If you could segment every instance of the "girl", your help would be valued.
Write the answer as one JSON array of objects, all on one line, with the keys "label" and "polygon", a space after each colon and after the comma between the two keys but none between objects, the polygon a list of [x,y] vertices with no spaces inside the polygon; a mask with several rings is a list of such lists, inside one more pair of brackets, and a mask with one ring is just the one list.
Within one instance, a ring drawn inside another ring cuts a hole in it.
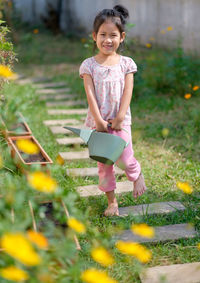
[{"label": "girl", "polygon": [[[88,112],[85,125],[90,128],[94,128],[98,131],[103,132],[108,132],[111,134],[119,136],[125,140],[130,141],[128,146],[124,150],[116,164],[120,167],[124,169],[128,179],[133,182],[133,194],[135,198],[143,194],[146,188],[140,165],[134,157],[134,153],[132,148],[131,125],[131,117],[130,106],[133,88],[133,75],[137,70],[137,66],[131,58],[120,55],[116,52],[125,39],[125,27],[126,19],[129,15],[128,10],[121,5],[117,5],[112,9],[103,9],[96,17],[93,26],[93,39],[95,44],[98,49],[98,55],[84,60],[80,67],[80,76],[83,80],[89,106]],[[99,189],[106,193],[108,201],[108,207],[103,214],[106,216],[119,215],[118,206],[114,191],[116,188],[116,183],[113,165],[108,165],[98,162],[99,185]]]}]

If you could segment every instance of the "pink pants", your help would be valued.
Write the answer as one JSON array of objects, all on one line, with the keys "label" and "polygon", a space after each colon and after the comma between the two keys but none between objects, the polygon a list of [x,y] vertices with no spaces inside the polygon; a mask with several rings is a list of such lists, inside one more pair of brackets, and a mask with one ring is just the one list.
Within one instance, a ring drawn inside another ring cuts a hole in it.
[{"label": "pink pants", "polygon": [[[127,147],[126,147],[116,163],[119,168],[124,169],[127,177],[129,181],[134,181],[138,178],[141,171],[141,169],[140,165],[134,156],[134,152],[132,147],[132,143],[131,126],[122,126],[129,132],[127,133],[126,131],[122,130],[119,131],[113,130],[109,127],[109,133],[114,135],[119,136],[125,140],[127,143],[129,140],[129,143]],[[99,187],[99,189],[103,191],[104,192],[112,191],[117,188],[116,187],[116,183],[114,170],[114,166],[112,165],[108,165],[98,162]]]}]

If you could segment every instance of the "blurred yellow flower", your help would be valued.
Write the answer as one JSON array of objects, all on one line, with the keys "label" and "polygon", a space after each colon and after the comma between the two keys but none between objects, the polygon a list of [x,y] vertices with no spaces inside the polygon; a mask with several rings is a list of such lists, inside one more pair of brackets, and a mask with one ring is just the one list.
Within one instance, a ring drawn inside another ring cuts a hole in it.
[{"label": "blurred yellow flower", "polygon": [[163,128],[162,130],[162,134],[163,138],[166,138],[169,134],[169,129],[167,128]]},{"label": "blurred yellow flower", "polygon": [[152,46],[152,44],[150,43],[146,43],[146,47],[149,48],[153,47]]},{"label": "blurred yellow flower", "polygon": [[38,279],[39,281],[37,282],[47,283],[51,283],[55,282],[56,278],[55,280],[53,279],[51,274],[47,273],[39,273],[38,275]]},{"label": "blurred yellow flower", "polygon": [[0,77],[2,77],[8,79],[15,79],[17,78],[17,74],[12,72],[9,67],[8,67],[4,65],[0,64]]},{"label": "blurred yellow flower", "polygon": [[82,234],[86,232],[86,230],[85,225],[78,220],[73,217],[70,217],[67,222],[68,226],[75,231]]},{"label": "blurred yellow flower", "polygon": [[161,30],[160,32],[161,34],[165,34],[167,32],[165,30]]},{"label": "blurred yellow flower", "polygon": [[43,249],[47,249],[48,247],[48,241],[46,237],[41,233],[31,230],[30,229],[27,233],[28,238],[32,243],[36,244],[39,248]]},{"label": "blurred yellow flower", "polygon": [[11,280],[17,282],[25,281],[25,280],[29,279],[28,273],[23,270],[18,268],[14,266],[11,266],[3,268],[0,270],[0,274],[4,279]]},{"label": "blurred yellow flower", "polygon": [[168,26],[167,29],[167,31],[169,31],[173,30],[173,27],[172,26]]},{"label": "blurred yellow flower", "polygon": [[199,86],[194,86],[193,89],[193,91],[197,91],[199,88]]},{"label": "blurred yellow flower", "polygon": [[92,268],[90,269],[88,269],[83,272],[82,272],[81,276],[81,280],[88,283],[117,283],[117,281],[108,276],[108,274],[104,271]]},{"label": "blurred yellow flower", "polygon": [[109,266],[113,264],[114,264],[114,259],[110,253],[103,247],[96,247],[98,248],[93,248],[91,252],[91,255],[94,260],[103,266]]},{"label": "blurred yellow flower", "polygon": [[197,247],[200,251],[200,243],[199,244],[198,242]]},{"label": "blurred yellow flower", "polygon": [[86,38],[81,38],[81,42],[84,43],[86,42]]},{"label": "blurred yellow flower", "polygon": [[28,181],[31,186],[35,189],[42,192],[46,193],[50,193],[54,192],[57,188],[57,182],[50,176],[46,173],[40,171],[36,171],[34,172],[30,172],[28,175]]},{"label": "blurred yellow flower", "polygon": [[34,29],[33,32],[34,34],[38,34],[39,32],[39,30],[38,29]]},{"label": "blurred yellow flower", "polygon": [[193,190],[193,188],[186,182],[177,182],[177,187],[185,193],[188,194],[192,194]]},{"label": "blurred yellow flower", "polygon": [[1,154],[0,157],[0,169],[3,168],[3,160]]},{"label": "blurred yellow flower", "polygon": [[153,238],[155,234],[155,232],[153,228],[144,223],[140,223],[142,224],[133,224],[131,227],[131,229],[133,233],[143,237],[149,238]]},{"label": "blurred yellow flower", "polygon": [[59,153],[58,156],[56,158],[56,163],[62,166],[63,164],[64,166],[65,161],[64,160]]},{"label": "blurred yellow flower", "polygon": [[33,142],[31,140],[25,139],[18,139],[17,141],[16,139],[16,144],[18,149],[21,151],[22,151],[27,154],[38,154],[40,151],[39,147]]},{"label": "blurred yellow flower", "polygon": [[140,262],[145,263],[149,262],[152,256],[152,255],[151,251],[147,249],[147,248],[143,246],[138,243],[134,242],[129,242],[120,241],[116,242],[116,247],[121,253],[133,256],[137,258]]},{"label": "blurred yellow flower", "polygon": [[185,100],[186,99],[190,99],[191,98],[191,94],[189,93],[188,93],[184,95]]},{"label": "blurred yellow flower", "polygon": [[34,266],[40,264],[41,260],[40,256],[36,253],[30,243],[25,236],[21,233],[7,233],[2,236],[1,241],[1,246],[4,251],[5,252],[14,258],[18,260],[24,264],[30,266]]}]

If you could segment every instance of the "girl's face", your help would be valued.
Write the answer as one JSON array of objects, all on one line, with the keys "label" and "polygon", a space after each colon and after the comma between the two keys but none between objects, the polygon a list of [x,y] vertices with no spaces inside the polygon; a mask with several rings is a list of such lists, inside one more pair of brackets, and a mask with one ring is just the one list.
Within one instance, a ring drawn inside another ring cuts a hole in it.
[{"label": "girl's face", "polygon": [[103,55],[111,55],[115,54],[121,42],[123,42],[123,41],[125,37],[125,32],[120,33],[119,29],[117,27],[112,21],[108,20],[109,21],[104,22],[100,27],[97,34],[94,31],[93,34],[93,38],[96,43],[99,50]]}]

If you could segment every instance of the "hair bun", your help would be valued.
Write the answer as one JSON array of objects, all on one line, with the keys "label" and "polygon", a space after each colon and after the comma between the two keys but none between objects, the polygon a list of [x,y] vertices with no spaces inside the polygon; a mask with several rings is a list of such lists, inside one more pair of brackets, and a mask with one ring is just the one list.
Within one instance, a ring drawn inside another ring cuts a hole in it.
[{"label": "hair bun", "polygon": [[124,17],[123,18],[125,22],[125,19],[129,17],[129,12],[128,11],[124,6],[120,5],[115,5],[117,6],[114,6],[113,10],[117,11],[120,15],[120,16]]}]

